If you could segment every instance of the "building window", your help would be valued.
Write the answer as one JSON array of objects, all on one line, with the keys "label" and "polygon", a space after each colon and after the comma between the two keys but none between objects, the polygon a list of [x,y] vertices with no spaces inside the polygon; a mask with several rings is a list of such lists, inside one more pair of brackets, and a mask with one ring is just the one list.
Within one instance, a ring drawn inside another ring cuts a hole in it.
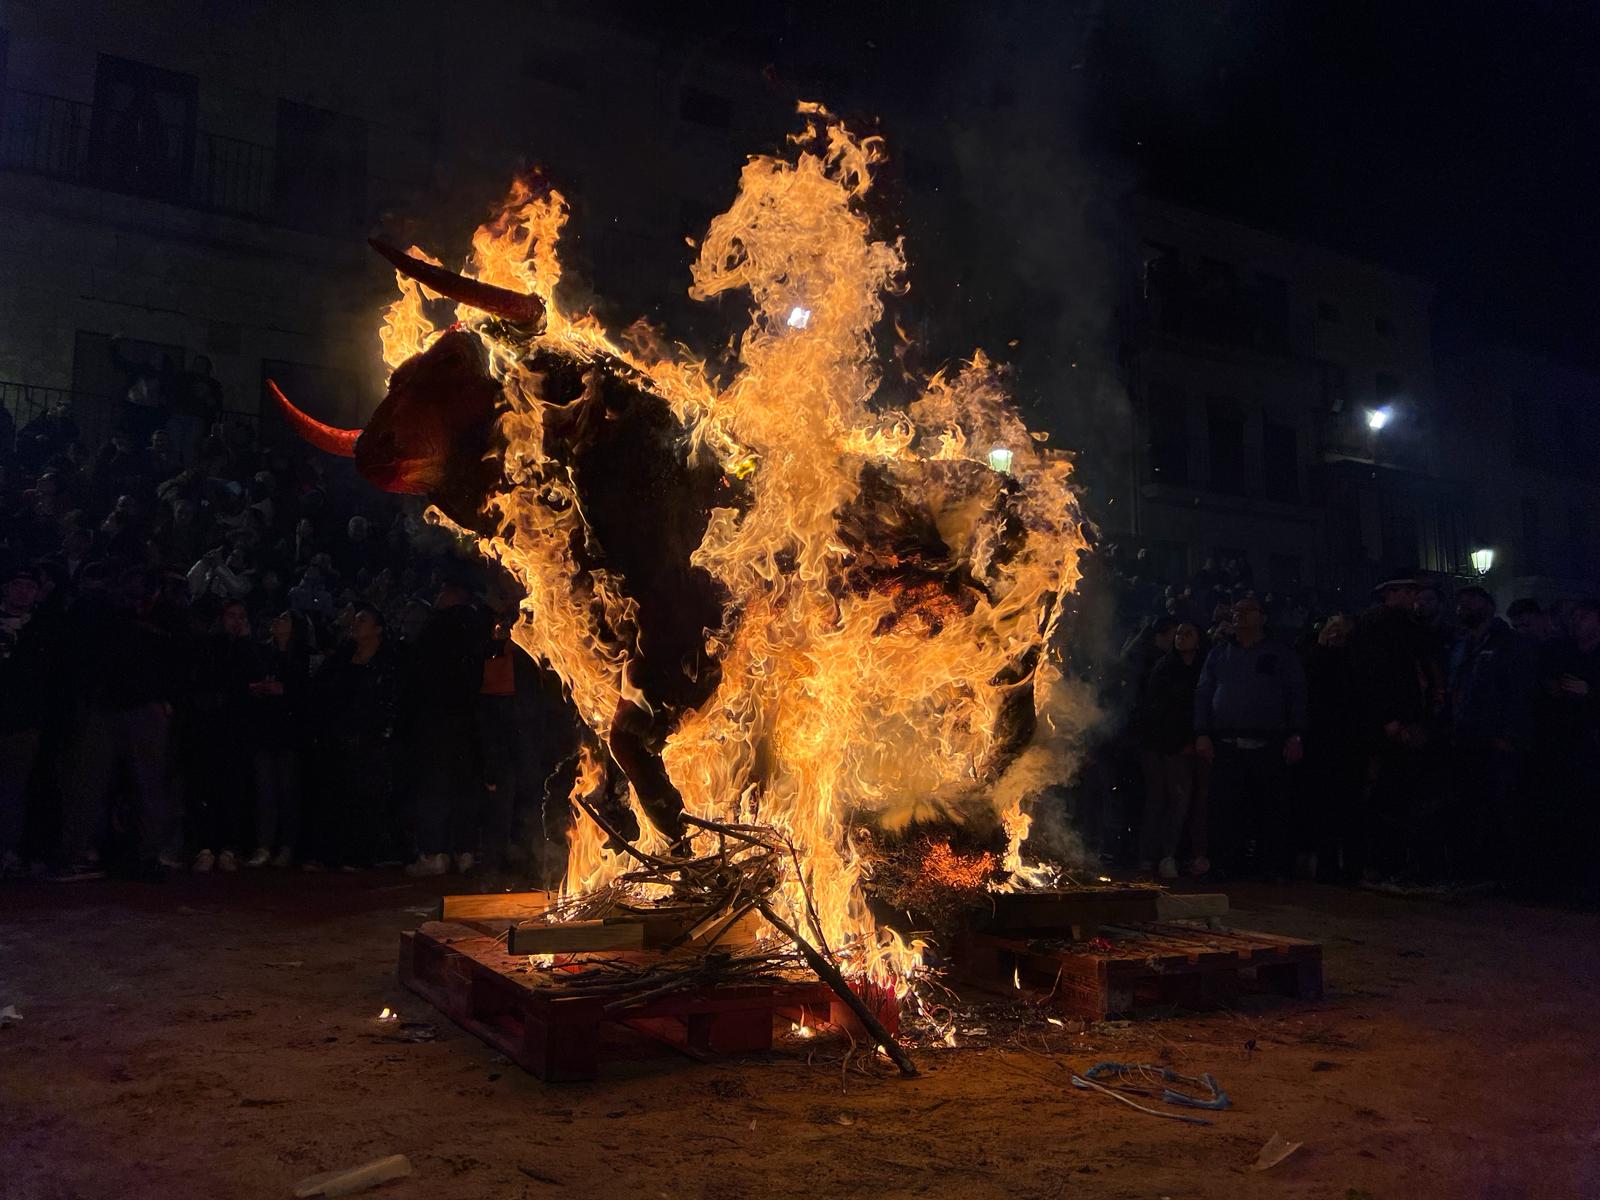
[{"label": "building window", "polygon": [[180,202],[187,199],[193,174],[196,133],[198,82],[195,76],[172,71],[102,53],[98,59],[91,130],[92,173],[103,187]]},{"label": "building window", "polygon": [[1215,491],[1236,494],[1247,492],[1244,432],[1244,420],[1237,416],[1231,401],[1211,401],[1208,414],[1208,442],[1210,462],[1210,486]]},{"label": "building window", "polygon": [[727,130],[731,128],[733,119],[733,103],[729,98],[692,86],[684,87],[680,100],[680,117],[684,120],[709,128]]},{"label": "building window", "polygon": [[1334,302],[1322,299],[1318,304],[1318,318],[1322,321],[1333,324],[1341,323],[1341,314],[1339,306]]},{"label": "building window", "polygon": [[1539,470],[1547,468],[1551,461],[1550,449],[1540,427],[1539,410],[1527,395],[1519,394],[1511,396],[1510,409],[1512,418],[1511,447],[1513,462],[1524,469]]},{"label": "building window", "polygon": [[1179,334],[1183,332],[1189,285],[1185,268],[1176,248],[1155,243],[1147,243],[1142,247],[1143,293],[1153,327],[1162,333]]},{"label": "building window", "polygon": [[1298,502],[1300,495],[1299,482],[1297,433],[1293,426],[1268,421],[1263,424],[1263,484],[1267,499],[1290,503]]},{"label": "building window", "polygon": [[1539,505],[1536,499],[1529,497],[1524,497],[1521,502],[1522,544],[1519,550],[1524,573],[1535,574],[1542,570],[1543,557]]},{"label": "building window", "polygon": [[1152,383],[1149,390],[1148,407],[1148,446],[1150,478],[1152,482],[1186,486],[1189,482],[1187,406],[1183,392],[1171,385]]},{"label": "building window", "polygon": [[1287,281],[1280,277],[1265,273],[1257,273],[1254,278],[1253,295],[1254,320],[1251,340],[1257,348],[1271,353],[1286,353],[1289,347],[1289,298]]},{"label": "building window", "polygon": [[1268,572],[1271,585],[1277,591],[1297,589],[1302,585],[1302,560],[1300,555],[1272,553],[1268,557]]},{"label": "building window", "polygon": [[1568,538],[1575,555],[1581,556],[1586,553],[1591,536],[1591,526],[1588,508],[1574,505],[1567,508]]},{"label": "building window", "polygon": [[280,99],[278,103],[275,202],[279,216],[287,224],[317,233],[343,233],[361,227],[367,219],[367,123],[358,118]]},{"label": "building window", "polygon": [[1391,338],[1393,335],[1393,328],[1391,320],[1387,316],[1379,315],[1374,318],[1374,329],[1377,336],[1383,338]]},{"label": "building window", "polygon": [[128,424],[129,417],[148,415],[128,405],[128,393],[143,378],[143,391],[161,391],[187,363],[182,345],[150,342],[133,338],[119,338],[114,351],[110,334],[80,330],[75,333],[72,370],[72,389],[75,405],[73,414],[86,445],[100,444]]},{"label": "building window", "polygon": [[1347,403],[1348,385],[1347,371],[1343,365],[1325,361],[1320,363],[1320,378],[1323,406],[1327,411],[1337,413],[1343,411]]},{"label": "building window", "polygon": [[1159,582],[1186,580],[1189,576],[1188,557],[1188,547],[1186,543],[1170,540],[1154,540],[1148,544],[1150,574]]}]

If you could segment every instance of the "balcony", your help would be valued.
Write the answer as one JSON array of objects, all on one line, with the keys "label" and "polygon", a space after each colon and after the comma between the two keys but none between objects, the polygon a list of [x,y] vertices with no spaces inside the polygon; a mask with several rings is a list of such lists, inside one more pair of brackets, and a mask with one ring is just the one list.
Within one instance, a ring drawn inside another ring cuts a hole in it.
[{"label": "balcony", "polygon": [[366,216],[366,179],[364,171],[341,169],[337,163],[302,163],[299,171],[281,161],[277,148],[208,132],[191,126],[144,122],[127,125],[122,115],[95,109],[94,104],[8,87],[0,104],[0,168],[167,202],[202,211],[267,222],[318,233],[341,233],[360,227]]},{"label": "balcony", "polygon": [[[54,405],[65,405],[78,429],[80,445],[91,455],[111,437],[122,416],[120,398],[108,395],[16,381],[0,380],[0,404],[12,418],[15,430],[19,432]],[[259,433],[260,417],[258,413],[223,407],[219,418],[228,425],[247,427]],[[7,456],[14,450],[13,444],[0,447]]]}]

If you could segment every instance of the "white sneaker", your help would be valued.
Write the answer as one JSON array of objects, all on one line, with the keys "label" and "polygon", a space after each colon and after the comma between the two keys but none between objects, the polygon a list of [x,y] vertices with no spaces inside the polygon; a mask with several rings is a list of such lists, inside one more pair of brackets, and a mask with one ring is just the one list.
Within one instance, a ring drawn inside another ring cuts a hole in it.
[{"label": "white sneaker", "polygon": [[405,868],[405,874],[414,877],[421,877],[442,875],[449,869],[450,863],[449,855],[444,852],[432,855],[422,854],[412,863]]},{"label": "white sneaker", "polygon": [[1171,856],[1167,856],[1160,861],[1157,872],[1160,878],[1167,880],[1174,880],[1178,878],[1179,872],[1175,859]]},{"label": "white sneaker", "polygon": [[455,858],[455,867],[458,873],[466,874],[471,872],[475,864],[475,859],[473,854],[469,852],[465,852],[458,854]]},{"label": "white sneaker", "polygon": [[1211,864],[1208,858],[1202,855],[1195,858],[1190,865],[1190,873],[1193,877],[1198,878],[1203,877],[1211,871]]},{"label": "white sneaker", "polygon": [[197,873],[210,872],[216,864],[216,857],[210,849],[202,849],[196,856],[191,869]]},{"label": "white sneaker", "polygon": [[228,872],[236,872],[239,865],[237,857],[233,851],[224,849],[216,858],[216,866],[219,871]]},{"label": "white sneaker", "polygon": [[258,868],[267,865],[271,860],[272,856],[270,850],[264,847],[259,847],[243,865],[252,868]]},{"label": "white sneaker", "polygon": [[290,867],[292,860],[292,852],[289,847],[282,847],[278,852],[270,861],[270,866],[280,869]]}]

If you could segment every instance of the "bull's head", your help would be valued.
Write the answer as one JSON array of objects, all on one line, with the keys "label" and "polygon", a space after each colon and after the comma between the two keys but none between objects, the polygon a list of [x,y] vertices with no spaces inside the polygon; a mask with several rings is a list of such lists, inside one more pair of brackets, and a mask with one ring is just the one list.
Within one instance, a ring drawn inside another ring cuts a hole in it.
[{"label": "bull's head", "polygon": [[[454,509],[470,514],[487,486],[485,460],[501,388],[489,373],[480,341],[468,332],[453,330],[440,335],[428,348],[399,366],[390,378],[388,393],[364,429],[340,429],[316,420],[296,407],[270,379],[267,384],[290,426],[306,441],[329,453],[353,458],[360,474],[377,488],[396,493],[427,494],[460,521]],[[438,294],[492,314],[533,333],[545,319],[541,300],[464,277],[374,241],[371,245],[400,270]]]}]

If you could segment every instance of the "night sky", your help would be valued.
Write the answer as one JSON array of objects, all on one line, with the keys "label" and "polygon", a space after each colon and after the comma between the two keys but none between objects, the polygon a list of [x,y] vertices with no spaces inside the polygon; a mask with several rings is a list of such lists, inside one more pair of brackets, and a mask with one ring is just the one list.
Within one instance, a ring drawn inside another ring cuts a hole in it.
[{"label": "night sky", "polygon": [[1443,341],[1488,337],[1595,363],[1600,249],[1593,218],[1600,157],[1600,6],[1590,3],[1449,4],[1396,2],[1175,4],[1122,0],[1109,6],[1096,64],[1094,127],[1102,150],[1133,158],[1148,187],[1423,275],[1439,283],[1438,334]]},{"label": "night sky", "polygon": [[[860,62],[850,90],[863,107],[899,95],[931,114],[962,106],[960,82],[970,74],[974,22],[1008,18],[1024,30],[1002,71],[1020,79],[1067,70],[1080,82],[1059,120],[1093,163],[1133,186],[1421,275],[1439,284],[1436,333],[1442,345],[1488,338],[1600,367],[1592,333],[1600,323],[1600,245],[1591,215],[1600,168],[1600,6],[1591,2],[1438,3],[1287,0],[1105,0],[1104,4],[919,6],[863,0],[844,18],[817,19],[832,7],[776,6],[757,19],[781,67],[799,77],[837,55]],[[741,36],[751,36],[747,7]]]}]

